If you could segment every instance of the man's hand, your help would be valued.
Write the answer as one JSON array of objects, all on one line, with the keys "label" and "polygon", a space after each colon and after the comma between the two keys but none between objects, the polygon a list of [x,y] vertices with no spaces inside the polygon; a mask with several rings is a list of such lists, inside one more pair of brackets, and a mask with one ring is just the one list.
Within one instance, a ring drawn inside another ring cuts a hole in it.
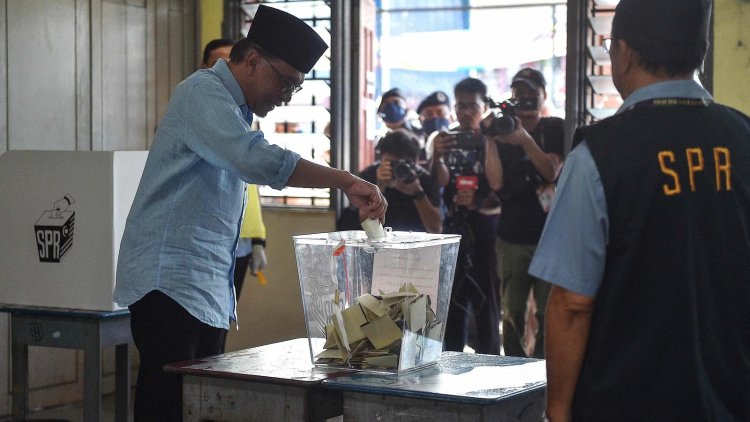
[{"label": "man's hand", "polygon": [[394,188],[407,195],[411,195],[412,196],[423,190],[420,182],[418,176],[414,181],[407,183],[402,182],[404,181],[395,180],[392,185]]},{"label": "man's hand", "polygon": [[259,244],[252,245],[251,257],[252,263],[251,270],[251,274],[255,276],[260,271],[264,270],[267,265],[267,259],[265,253],[265,249],[263,245]]},{"label": "man's hand", "polygon": [[392,166],[390,160],[382,160],[379,165],[376,172],[376,177],[378,186],[384,186],[390,184],[392,177]]},{"label": "man's hand", "polygon": [[385,214],[387,207],[387,202],[379,188],[375,185],[364,180],[356,176],[352,175],[352,182],[348,185],[341,189],[348,198],[351,203],[360,210],[360,214],[370,218],[379,220],[381,224],[385,222]]},{"label": "man's hand", "polygon": [[[502,135],[486,135],[488,139],[490,139],[496,142],[505,144],[523,146],[529,142],[534,143],[534,141],[530,134],[525,130],[520,119],[516,116],[514,116],[516,127],[514,131],[508,134]],[[488,115],[482,122],[482,126],[485,127],[492,123],[487,119],[494,119],[493,115]]]},{"label": "man's hand", "polygon": [[465,207],[472,210],[477,208],[475,201],[475,189],[459,189],[454,196],[454,204]]},{"label": "man's hand", "polygon": [[[539,146],[531,135],[524,128],[521,120],[517,116],[513,116],[516,123],[516,129],[511,133],[504,135],[487,135],[487,138],[500,144],[515,145],[522,147],[527,156],[538,173],[546,181],[551,183],[555,181],[562,167],[562,157],[556,153],[547,153]],[[488,115],[481,122],[482,127],[487,127],[491,122],[492,115]],[[496,190],[496,186],[491,183],[491,187]]]},{"label": "man's hand", "polygon": [[383,191],[388,187],[392,185],[393,173],[393,168],[390,160],[381,160],[376,171],[376,183],[379,189]]},{"label": "man's hand", "polygon": [[445,132],[440,132],[435,138],[433,142],[433,156],[437,159],[442,158],[450,150],[456,147],[457,143],[456,135]]}]

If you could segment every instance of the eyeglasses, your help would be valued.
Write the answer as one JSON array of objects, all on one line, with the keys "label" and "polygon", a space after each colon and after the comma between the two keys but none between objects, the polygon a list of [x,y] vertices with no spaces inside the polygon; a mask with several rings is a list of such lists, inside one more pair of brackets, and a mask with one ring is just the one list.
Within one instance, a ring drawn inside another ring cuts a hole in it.
[{"label": "eyeglasses", "polygon": [[284,76],[265,56],[261,55],[266,62],[274,71],[284,84],[284,86],[281,91],[282,94],[291,96],[302,90],[302,86],[297,84],[292,80]]},{"label": "eyeglasses", "polygon": [[612,41],[613,39],[610,37],[606,37],[602,39],[602,47],[604,48],[605,52],[609,54],[611,49]]}]

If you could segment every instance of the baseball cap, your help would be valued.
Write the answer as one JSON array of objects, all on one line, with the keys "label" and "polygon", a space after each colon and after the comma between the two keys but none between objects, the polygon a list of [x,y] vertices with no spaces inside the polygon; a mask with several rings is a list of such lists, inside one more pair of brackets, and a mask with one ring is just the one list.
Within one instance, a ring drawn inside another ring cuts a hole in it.
[{"label": "baseball cap", "polygon": [[416,110],[417,114],[421,113],[422,110],[426,107],[437,105],[443,105],[450,106],[450,102],[448,96],[442,91],[435,91],[422,100]]},{"label": "baseball cap", "polygon": [[531,87],[535,89],[539,88],[546,89],[546,80],[543,74],[538,70],[531,68],[524,68],[515,75],[512,80],[511,87],[520,83],[524,83]]},{"label": "baseball cap", "polygon": [[401,98],[405,100],[405,98],[402,92],[399,88],[395,87],[387,91],[382,95],[380,103],[378,109],[382,108],[384,101],[388,98],[393,97],[397,97]]}]

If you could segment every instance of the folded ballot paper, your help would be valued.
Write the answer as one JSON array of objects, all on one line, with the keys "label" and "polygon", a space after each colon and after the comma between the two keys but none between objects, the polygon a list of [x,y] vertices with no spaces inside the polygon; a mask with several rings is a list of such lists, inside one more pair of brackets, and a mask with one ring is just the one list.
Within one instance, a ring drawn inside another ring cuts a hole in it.
[{"label": "folded ballot paper", "polygon": [[398,369],[400,359],[411,360],[406,367],[413,368],[416,358],[421,355],[419,348],[426,347],[425,342],[439,345],[441,326],[431,305],[429,296],[421,293],[410,283],[405,283],[395,292],[386,293],[381,290],[379,295],[365,294],[356,298],[353,305],[344,309],[335,309],[326,328],[326,340],[323,351],[314,357],[317,364],[344,365],[348,367],[365,369],[369,368]]}]

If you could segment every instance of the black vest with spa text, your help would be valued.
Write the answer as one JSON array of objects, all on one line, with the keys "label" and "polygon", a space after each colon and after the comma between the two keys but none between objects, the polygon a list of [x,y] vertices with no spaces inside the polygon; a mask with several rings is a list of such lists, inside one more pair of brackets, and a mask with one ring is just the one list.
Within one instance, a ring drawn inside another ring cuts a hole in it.
[{"label": "black vest with spa text", "polygon": [[609,232],[603,281],[596,297],[590,334],[573,401],[573,421],[750,421],[750,119],[737,111],[714,103],[683,99],[659,99],[640,103],[629,110],[581,130],[601,176],[609,220]]}]

